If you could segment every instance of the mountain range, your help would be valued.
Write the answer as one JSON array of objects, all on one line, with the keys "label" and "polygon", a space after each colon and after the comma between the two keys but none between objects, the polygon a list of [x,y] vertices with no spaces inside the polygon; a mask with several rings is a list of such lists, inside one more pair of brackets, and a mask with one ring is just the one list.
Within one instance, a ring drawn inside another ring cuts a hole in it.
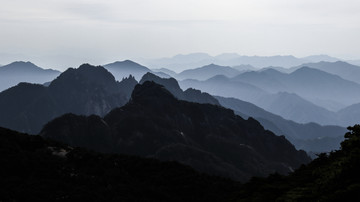
[{"label": "mountain range", "polygon": [[30,62],[24,62],[18,61],[20,62],[14,62],[0,67],[0,92],[8,88],[16,85],[21,82],[26,82],[30,83],[43,84],[52,80],[57,77],[60,73],[59,71],[50,69],[43,69],[37,66]]},{"label": "mountain range", "polygon": [[304,151],[297,151],[294,146],[283,137],[277,136],[266,130],[255,120],[251,118],[245,120],[233,113],[233,111],[219,106],[208,104],[201,104],[178,100],[167,90],[162,86],[151,81],[147,81],[136,86],[129,102],[123,107],[114,109],[103,118],[93,115],[88,117],[70,114],[63,115],[46,124],[40,134],[45,137],[67,143],[73,146],[81,146],[100,151],[121,153],[151,157],[169,161],[174,160],[189,165],[199,171],[231,178],[242,181],[248,180],[252,176],[265,176],[276,171],[285,174],[310,160]]},{"label": "mountain range", "polygon": [[[102,116],[114,108],[122,106],[128,101],[134,87],[137,83],[134,77],[125,78],[120,82],[115,81],[114,77],[102,67],[96,67],[89,65],[83,65],[77,69],[69,69],[52,82],[47,87],[40,85],[36,85],[23,83],[7,90],[0,94],[0,125],[20,131],[36,134],[40,131],[43,125],[54,118],[66,113],[72,113],[80,115],[85,115],[96,114]],[[326,126],[321,126],[314,124],[307,124],[303,125],[288,121],[279,116],[277,116],[255,106],[248,108],[251,103],[247,103],[246,107],[239,108],[239,103],[246,103],[238,99],[233,105],[228,102],[223,102],[221,105],[232,109],[245,118],[253,117],[260,121],[266,128],[278,135],[284,135],[298,148],[303,149],[309,152],[318,152],[334,150],[341,140],[340,136],[344,133],[345,128]],[[146,73],[139,82],[153,81],[164,86],[168,90],[178,99],[193,102],[220,105],[219,101],[209,94],[192,88],[183,91],[176,80],[172,78],[162,78],[151,73]],[[213,87],[218,87],[223,83],[220,79],[229,79],[223,76],[217,76],[219,79],[218,85]],[[318,117],[317,111],[309,110],[308,114],[314,113],[313,117]],[[286,104],[279,102],[279,107],[284,106]],[[314,141],[317,142],[318,147],[314,147]],[[246,109],[254,109],[253,113]],[[326,141],[321,138],[331,138]],[[294,112],[296,107],[290,109]],[[255,112],[265,111],[259,114]]]},{"label": "mountain range", "polygon": [[268,111],[294,121],[301,123],[315,122],[324,125],[335,125],[348,126],[355,123],[348,119],[338,111],[348,106],[359,103],[360,97],[360,86],[359,84],[320,70],[307,67],[302,67],[291,73],[283,73],[271,68],[259,71],[246,72],[231,78],[225,76],[219,75],[204,81],[188,79],[179,82],[182,88],[196,88],[214,95],[226,97],[232,97],[255,104],[260,107]]}]

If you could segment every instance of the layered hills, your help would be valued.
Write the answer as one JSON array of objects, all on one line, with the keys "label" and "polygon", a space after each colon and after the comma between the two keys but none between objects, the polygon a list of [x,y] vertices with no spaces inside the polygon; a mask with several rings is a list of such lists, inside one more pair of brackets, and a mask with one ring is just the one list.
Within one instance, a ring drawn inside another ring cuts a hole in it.
[{"label": "layered hills", "polygon": [[135,87],[129,103],[122,107],[113,110],[103,118],[96,116],[85,117],[68,114],[55,119],[47,124],[41,132],[42,136],[68,143],[73,146],[82,146],[100,151],[123,153],[148,157],[153,157],[163,160],[175,160],[191,166],[199,171],[224,176],[243,181],[248,180],[250,176],[265,176],[271,173],[276,172],[285,174],[304,163],[308,162],[309,158],[304,151],[297,151],[292,144],[283,137],[276,136],[271,132],[266,130],[255,120],[251,118],[245,120],[235,114],[230,110],[219,106],[207,104],[201,104],[178,100],[164,87],[153,82],[148,81]]}]

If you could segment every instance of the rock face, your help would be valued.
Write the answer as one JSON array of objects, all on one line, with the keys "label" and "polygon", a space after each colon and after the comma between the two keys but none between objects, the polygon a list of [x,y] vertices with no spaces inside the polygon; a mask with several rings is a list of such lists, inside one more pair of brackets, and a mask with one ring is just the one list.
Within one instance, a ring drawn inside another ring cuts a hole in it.
[{"label": "rock face", "polygon": [[133,77],[126,78],[121,82],[114,81],[116,80],[107,70],[100,66],[92,66],[88,64],[84,64],[77,69],[70,68],[63,73],[50,83],[48,87],[41,85],[25,83],[21,83],[16,86],[4,91],[0,95],[0,126],[5,127],[19,131],[35,134],[39,132],[44,124],[56,117],[67,113],[71,113],[83,115],[89,115],[94,114],[102,116],[109,112],[112,108],[123,106],[129,99],[132,91],[137,82]]},{"label": "rock face", "polygon": [[207,104],[201,104],[178,100],[164,87],[153,82],[146,81],[141,85],[136,86],[128,104],[120,108],[114,109],[103,118],[93,116],[87,117],[68,114],[58,118],[48,123],[41,132],[42,136],[66,142],[74,146],[84,146],[98,151],[123,153],[148,157],[153,157],[163,160],[174,160],[191,166],[197,170],[211,174],[220,175],[242,181],[248,180],[252,176],[265,176],[271,173],[276,172],[285,174],[310,160],[304,151],[298,151],[283,137],[276,136],[271,132],[266,130],[255,120],[251,118],[245,120],[238,116],[231,110],[219,106]]}]

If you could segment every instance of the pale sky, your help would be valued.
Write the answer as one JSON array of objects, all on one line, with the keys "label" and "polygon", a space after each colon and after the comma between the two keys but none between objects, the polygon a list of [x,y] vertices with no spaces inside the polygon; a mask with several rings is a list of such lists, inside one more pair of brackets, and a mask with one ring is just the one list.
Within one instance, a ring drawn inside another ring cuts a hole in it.
[{"label": "pale sky", "polygon": [[70,66],[77,66],[82,63],[103,64],[119,60],[138,58],[151,58],[168,57],[178,54],[185,54],[197,52],[204,52],[213,55],[224,53],[237,53],[241,55],[258,55],[262,56],[279,55],[293,55],[299,57],[317,54],[327,54],[331,56],[347,59],[360,59],[360,0],[354,0],[173,0],[0,0],[0,64],[4,65],[15,60],[31,61],[45,68],[51,68],[64,69]]}]

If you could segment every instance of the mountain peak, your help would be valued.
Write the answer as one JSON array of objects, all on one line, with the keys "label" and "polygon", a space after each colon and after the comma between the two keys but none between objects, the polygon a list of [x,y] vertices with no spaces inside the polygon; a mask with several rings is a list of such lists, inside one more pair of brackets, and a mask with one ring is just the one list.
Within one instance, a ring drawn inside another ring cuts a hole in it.
[{"label": "mountain peak", "polygon": [[23,61],[16,61],[14,62],[13,62],[7,65],[1,67],[1,69],[12,69],[31,70],[29,69],[43,70],[43,69],[28,61],[27,62]]},{"label": "mountain peak", "polygon": [[104,65],[107,68],[116,68],[127,69],[140,70],[151,71],[148,68],[135,62],[131,60],[126,60],[122,61],[116,61],[116,62]]},{"label": "mountain peak", "polygon": [[159,101],[163,99],[168,100],[175,100],[176,98],[163,86],[156,83],[152,81],[146,81],[142,84],[140,84],[136,85],[131,96],[132,101],[136,102],[140,102],[139,101],[143,103],[143,101],[146,103],[151,102],[155,101],[153,100]]},{"label": "mountain peak", "polygon": [[116,88],[116,82],[114,76],[102,66],[94,66],[86,63],[81,65],[77,69],[71,68],[68,69],[59,76],[53,81],[52,82],[49,87],[52,88],[56,86],[69,86],[69,88],[79,87],[82,86],[90,84],[90,83],[100,85],[109,88],[113,89]]}]

